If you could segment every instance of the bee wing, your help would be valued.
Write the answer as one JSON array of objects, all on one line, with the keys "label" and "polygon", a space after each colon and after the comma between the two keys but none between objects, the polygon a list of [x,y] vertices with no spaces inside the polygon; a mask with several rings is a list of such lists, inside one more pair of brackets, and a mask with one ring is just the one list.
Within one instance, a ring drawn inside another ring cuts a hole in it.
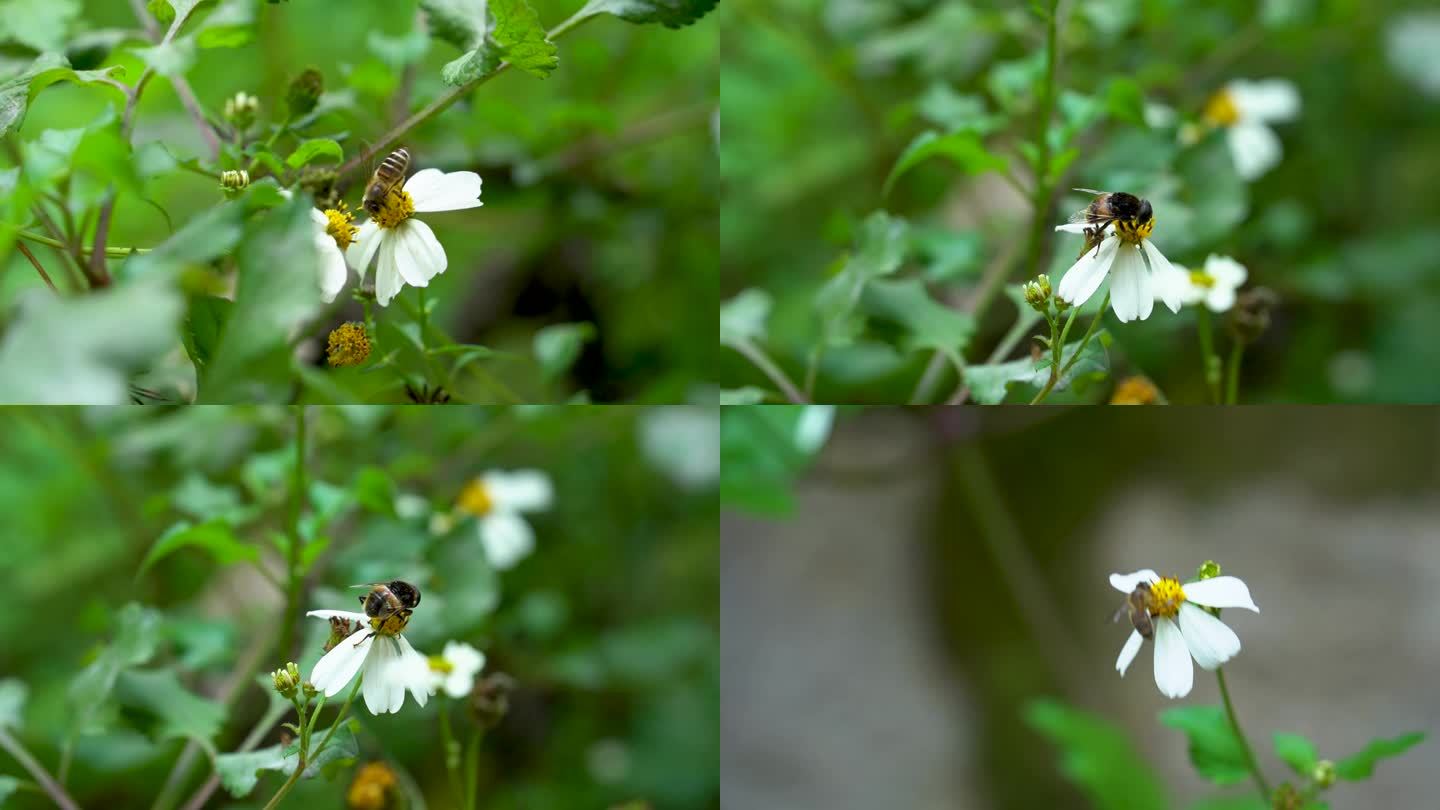
[{"label": "bee wing", "polygon": [[1093,214],[1088,207],[1073,213],[1067,221],[1071,224],[1107,224],[1115,220],[1113,217],[1100,216]]},{"label": "bee wing", "polygon": [[383,585],[386,583],[372,583],[368,584],[360,584],[349,586],[350,588],[355,589],[368,589],[376,587],[378,585]]},{"label": "bee wing", "polygon": [[1075,187],[1071,187],[1073,191],[1083,192],[1098,196],[1109,193],[1109,192],[1093,189]]},{"label": "bee wing", "polygon": [[1128,605],[1123,605],[1112,615],[1111,623],[1117,623],[1123,618],[1127,618],[1129,609]]}]

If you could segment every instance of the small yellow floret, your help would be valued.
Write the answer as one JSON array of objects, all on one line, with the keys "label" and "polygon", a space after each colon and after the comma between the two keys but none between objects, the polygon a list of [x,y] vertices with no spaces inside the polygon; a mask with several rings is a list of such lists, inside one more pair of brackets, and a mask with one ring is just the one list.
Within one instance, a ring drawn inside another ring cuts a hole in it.
[{"label": "small yellow floret", "polygon": [[1206,289],[1214,288],[1215,280],[1213,276],[1201,270],[1195,270],[1189,272],[1190,281],[1194,286]]},{"label": "small yellow floret", "polygon": [[1226,127],[1234,125],[1239,119],[1239,111],[1232,95],[1228,90],[1223,89],[1211,97],[1207,103],[1202,113],[1202,118],[1213,126],[1218,127]]},{"label": "small yellow floret", "polygon": [[429,667],[431,671],[443,673],[450,673],[454,669],[453,664],[442,656],[430,656],[428,659]]},{"label": "small yellow floret", "polygon": [[1110,400],[1110,405],[1153,405],[1159,400],[1159,392],[1155,385],[1147,378],[1143,376],[1131,376],[1122,380],[1116,387]]},{"label": "small yellow floret", "polygon": [[414,204],[411,195],[403,189],[392,189],[381,204],[381,210],[373,216],[373,220],[382,228],[393,228],[411,216],[414,212]]},{"label": "small yellow floret", "polygon": [[371,350],[371,345],[363,324],[356,322],[346,322],[331,332],[328,339],[327,354],[329,365],[338,367],[359,365],[367,359]]},{"label": "small yellow floret", "polygon": [[382,762],[370,762],[360,768],[350,786],[346,796],[348,807],[354,810],[384,810],[388,805],[390,793],[397,787],[398,781],[394,773],[388,765]]},{"label": "small yellow floret", "polygon": [[457,499],[457,510],[476,517],[483,517],[493,509],[493,502],[483,481],[477,478],[466,485]]},{"label": "small yellow floret", "polygon": [[1130,244],[1137,244],[1152,233],[1154,225],[1154,217],[1144,221],[1132,220],[1115,220],[1115,231],[1122,240]]},{"label": "small yellow floret", "polygon": [[326,231],[335,241],[337,245],[342,251],[348,248],[355,238],[359,228],[353,225],[354,217],[349,211],[347,205],[341,202],[338,209],[328,209],[324,211],[327,222]]},{"label": "small yellow floret", "polygon": [[1172,578],[1164,578],[1151,584],[1149,610],[1152,615],[1173,618],[1177,615],[1181,604],[1187,599],[1179,580]]}]

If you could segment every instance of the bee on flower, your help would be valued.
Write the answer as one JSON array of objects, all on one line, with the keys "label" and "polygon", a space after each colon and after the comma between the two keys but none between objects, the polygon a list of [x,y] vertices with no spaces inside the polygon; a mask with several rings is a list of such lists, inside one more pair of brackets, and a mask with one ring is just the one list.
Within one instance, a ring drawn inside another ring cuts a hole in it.
[{"label": "bee on flower", "polygon": [[1151,314],[1157,291],[1168,308],[1177,313],[1181,300],[1173,284],[1157,284],[1157,277],[1164,279],[1174,272],[1169,262],[1149,238],[1156,222],[1150,201],[1125,192],[1106,192],[1089,189],[1076,189],[1097,195],[1090,204],[1072,217],[1069,223],[1056,227],[1056,231],[1084,234],[1085,242],[1081,255],[1061,279],[1057,292],[1058,298],[1076,308],[1085,303],[1109,278],[1111,307],[1120,322],[1145,319]]},{"label": "bee on flower", "polygon": [[553,500],[553,489],[549,476],[540,470],[520,470],[516,471],[489,471],[474,479],[462,491],[457,499],[455,512],[475,518],[480,539],[490,563],[497,570],[509,570],[532,552],[535,540],[534,531],[523,515],[549,509]]},{"label": "bee on flower", "polygon": [[1282,155],[1281,141],[1270,125],[1295,119],[1300,114],[1301,102],[1295,84],[1283,79],[1273,79],[1254,81],[1237,79],[1228,83],[1209,99],[1200,117],[1207,126],[1225,129],[1227,144],[1238,174],[1247,181],[1255,180],[1280,162]]},{"label": "bee on flower", "polygon": [[339,693],[359,674],[363,679],[360,689],[371,714],[396,713],[402,708],[407,690],[421,707],[425,705],[431,692],[431,673],[428,659],[412,647],[402,634],[414,607],[419,605],[421,597],[418,588],[402,580],[370,585],[370,592],[360,598],[365,612],[330,610],[308,611],[307,616],[331,621],[332,635],[325,654],[314,666],[309,679],[315,689],[329,697]]},{"label": "bee on flower", "polygon": [[1147,638],[1154,641],[1154,677],[1160,692],[1168,698],[1185,697],[1193,686],[1192,659],[1205,670],[1215,670],[1236,656],[1242,648],[1238,635],[1206,608],[1243,608],[1259,612],[1244,582],[1234,576],[1215,576],[1183,584],[1173,577],[1162,578],[1152,570],[1145,569],[1129,574],[1111,574],[1111,586],[1127,596],[1115,620],[1128,615],[1133,628],[1117,659],[1116,668],[1122,678]]}]

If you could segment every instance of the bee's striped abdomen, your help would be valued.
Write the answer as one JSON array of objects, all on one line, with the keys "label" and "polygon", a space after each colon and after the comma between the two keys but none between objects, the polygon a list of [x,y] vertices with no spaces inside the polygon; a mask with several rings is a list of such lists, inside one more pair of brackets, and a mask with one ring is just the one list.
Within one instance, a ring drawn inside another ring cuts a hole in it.
[{"label": "bee's striped abdomen", "polygon": [[395,150],[388,155],[375,170],[375,175],[389,183],[396,182],[403,179],[407,170],[410,157],[408,151],[403,147]]}]

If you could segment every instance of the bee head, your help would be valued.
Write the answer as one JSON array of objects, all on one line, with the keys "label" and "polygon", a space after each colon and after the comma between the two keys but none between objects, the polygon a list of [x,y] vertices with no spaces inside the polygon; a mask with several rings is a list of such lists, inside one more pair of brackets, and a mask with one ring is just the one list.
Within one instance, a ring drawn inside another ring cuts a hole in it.
[{"label": "bee head", "polygon": [[1139,203],[1136,220],[1141,223],[1147,223],[1153,219],[1153,210],[1149,201],[1142,198]]},{"label": "bee head", "polygon": [[361,205],[373,216],[378,215],[382,207],[382,201],[379,195],[368,195]]},{"label": "bee head", "polygon": [[421,597],[419,589],[410,583],[400,580],[394,580],[386,584],[393,595],[407,608],[413,609],[420,603]]}]

